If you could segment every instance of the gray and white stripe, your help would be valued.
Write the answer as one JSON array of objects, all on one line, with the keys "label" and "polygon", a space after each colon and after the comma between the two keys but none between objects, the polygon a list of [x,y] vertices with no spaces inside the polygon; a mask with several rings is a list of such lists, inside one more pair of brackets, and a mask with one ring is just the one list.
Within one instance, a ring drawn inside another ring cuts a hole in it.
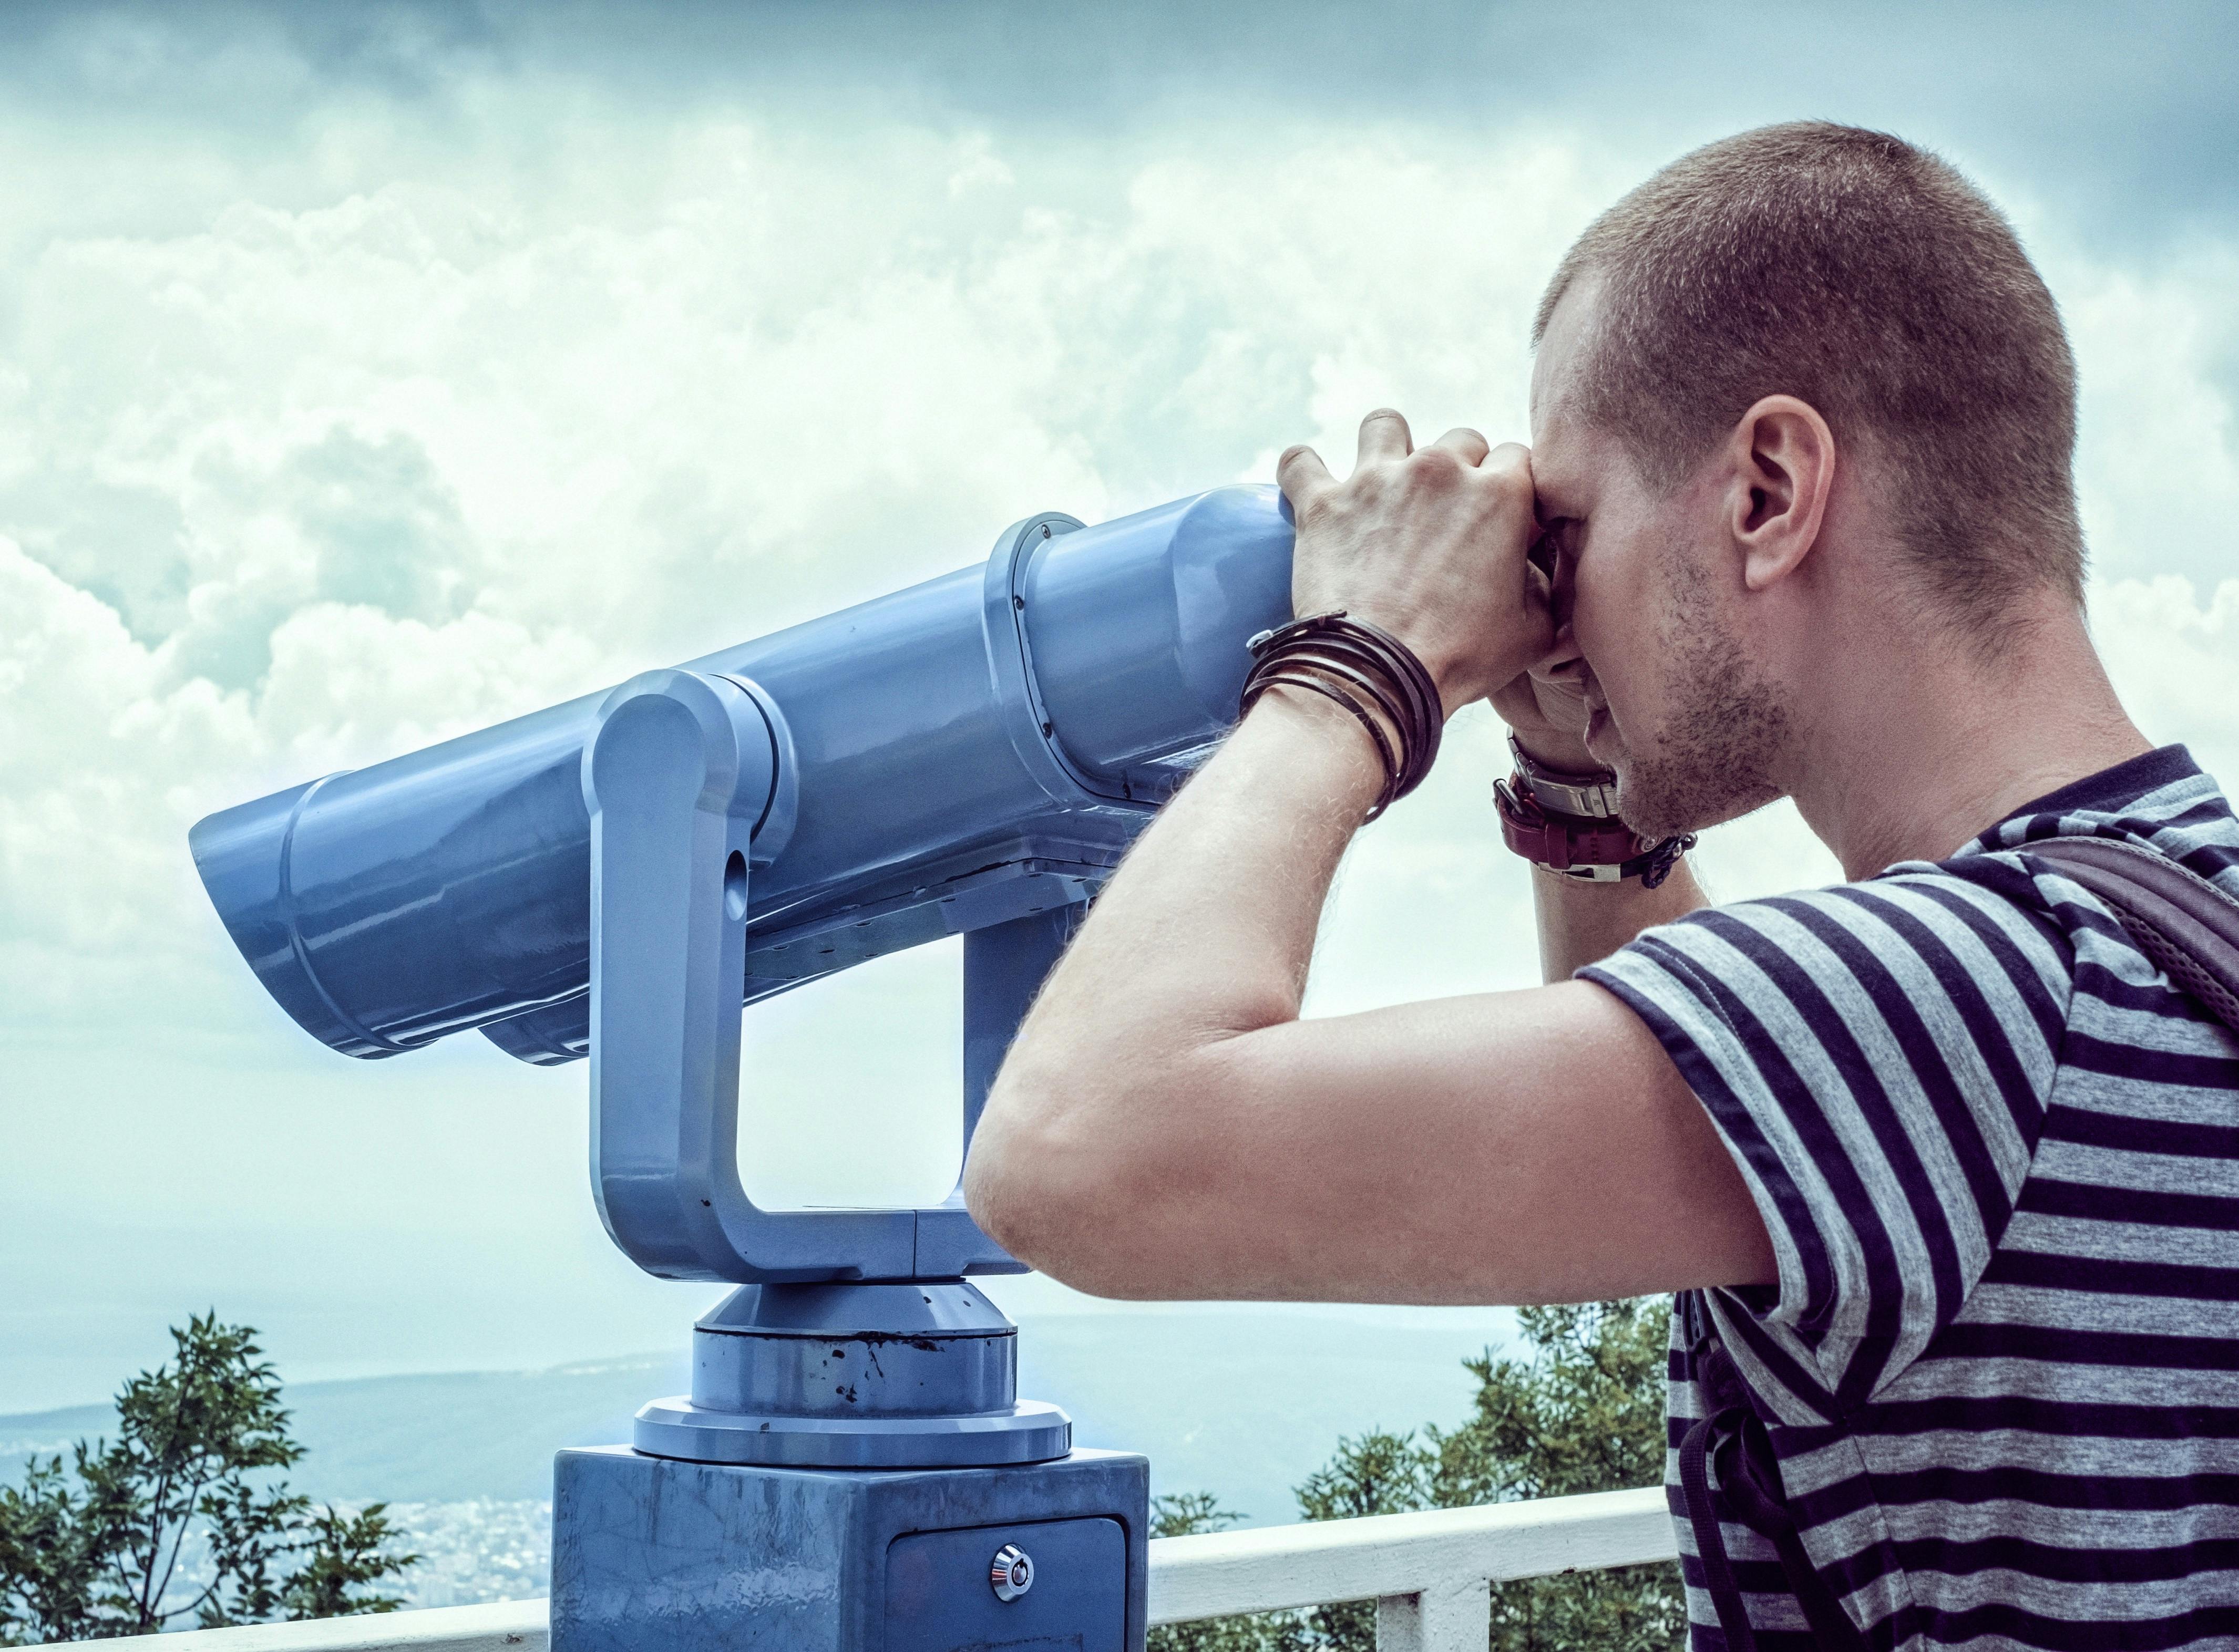
[{"label": "gray and white stripe", "polygon": [[[2175,747],[2147,754],[2023,809],[1946,863],[1905,863],[1862,884],[1717,909],[1651,932],[1584,976],[1619,994],[1654,1030],[1725,1138],[1764,1216],[1779,1264],[1777,1287],[1710,1292],[1711,1312],[1771,1436],[1807,1552],[1877,1648],[1987,1644],[2067,1649],[2239,1643],[2239,1040],[2171,986],[2095,898],[2028,853],[2030,842],[2055,835],[2113,835],[2151,845],[2239,894],[2239,821],[2215,784]],[[1731,1525],[1727,1544],[1765,1652],[1810,1644],[1771,1545]],[[1678,1529],[1698,1648],[1724,1649],[1684,1517]],[[1675,1444],[1702,1407],[1684,1348],[1674,1345],[1669,1439]]]}]

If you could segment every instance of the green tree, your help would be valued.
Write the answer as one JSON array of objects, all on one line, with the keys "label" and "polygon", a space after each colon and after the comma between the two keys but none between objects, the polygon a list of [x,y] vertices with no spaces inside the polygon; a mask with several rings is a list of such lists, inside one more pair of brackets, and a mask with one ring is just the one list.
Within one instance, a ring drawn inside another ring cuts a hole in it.
[{"label": "green tree", "polygon": [[[1312,1520],[1562,1496],[1658,1483],[1664,1470],[1669,1303],[1661,1297],[1521,1309],[1518,1321],[1531,1350],[1522,1359],[1484,1355],[1464,1363],[1478,1383],[1470,1416],[1452,1430],[1426,1427],[1422,1438],[1376,1432],[1341,1443],[1336,1456],[1298,1489],[1301,1513]],[[1564,1574],[1493,1586],[1490,1652],[1648,1652],[1677,1645],[1685,1633],[1684,1599],[1675,1569],[1659,1564]],[[1319,1609],[1314,1622],[1332,1652],[1373,1652],[1373,1604],[1361,1602]]]},{"label": "green tree", "polygon": [[402,1604],[402,1597],[359,1592],[395,1576],[418,1557],[391,1554],[387,1545],[399,1535],[386,1518],[386,1503],[374,1503],[353,1516],[329,1506],[309,1517],[308,1530],[311,1540],[308,1557],[282,1592],[288,1618],[296,1620],[392,1611]]},{"label": "green tree", "polygon": [[[1417,1443],[1413,1436],[1374,1429],[1359,1436],[1341,1437],[1333,1457],[1294,1489],[1301,1516],[1307,1521],[1334,1520],[1409,1511],[1432,1506],[1434,1455]],[[1328,1604],[1313,1609],[1306,1615],[1315,1644],[1339,1652],[1374,1652],[1376,1607],[1372,1600]]]},{"label": "green tree", "polygon": [[1451,1432],[1432,1427],[1425,1431],[1436,1458],[1431,1498],[1438,1507],[1556,1496],[1661,1483],[1665,1458],[1665,1388],[1671,1315],[1666,1298],[1522,1308],[1518,1317],[1532,1351],[1525,1360],[1496,1358],[1489,1352],[1464,1363],[1478,1383],[1469,1419]]},{"label": "green tree", "polygon": [[[172,1330],[176,1360],[129,1380],[117,1395],[117,1438],[74,1444],[68,1473],[60,1455],[30,1463],[20,1487],[0,1488],[0,1645],[153,1633],[189,1616],[198,1627],[395,1609],[402,1598],[367,1591],[417,1561],[385,1547],[395,1535],[379,1503],[355,1516],[320,1509],[270,1476],[304,1455],[288,1433],[279,1379],[248,1328],[220,1324],[212,1312]],[[181,1566],[199,1553],[210,1576],[200,1587],[181,1589]]]},{"label": "green tree", "polygon": [[[1478,1383],[1470,1415],[1456,1427],[1400,1434],[1379,1430],[1340,1439],[1335,1455],[1295,1490],[1304,1519],[1327,1520],[1627,1488],[1658,1483],[1664,1468],[1669,1302],[1656,1298],[1523,1309],[1518,1315],[1530,1350],[1520,1359],[1485,1355],[1464,1363]],[[1684,1600],[1674,1567],[1663,1564],[1581,1572],[1494,1585],[1488,1652],[1666,1652],[1685,1635]],[[1155,1631],[1153,1652],[1374,1652],[1375,1603],[1366,1601],[1331,1604],[1301,1614],[1226,1619]],[[1159,1536],[1225,1528],[1238,1519],[1203,1494],[1159,1499],[1153,1532]]]},{"label": "green tree", "polygon": [[[1665,1458],[1665,1388],[1670,1327],[1670,1300],[1658,1297],[1522,1309],[1518,1317],[1532,1352],[1524,1359],[1496,1358],[1489,1352],[1465,1363],[1479,1383],[1470,1417],[1452,1431],[1425,1429],[1432,1503],[1441,1507],[1571,1495],[1659,1483]],[[1494,1652],[1645,1651],[1677,1646],[1686,1634],[1684,1597],[1675,1567],[1661,1563],[1559,1575],[1494,1586],[1491,1645]]]}]

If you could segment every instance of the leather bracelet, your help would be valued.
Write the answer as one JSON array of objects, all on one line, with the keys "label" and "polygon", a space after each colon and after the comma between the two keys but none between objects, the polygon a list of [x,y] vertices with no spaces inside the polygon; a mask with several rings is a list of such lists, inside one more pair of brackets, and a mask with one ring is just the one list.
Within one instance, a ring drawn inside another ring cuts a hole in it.
[{"label": "leather bracelet", "polygon": [[1504,840],[1511,852],[1578,881],[1613,882],[1638,876],[1646,890],[1658,887],[1697,839],[1693,833],[1678,834],[1652,844],[1612,817],[1576,817],[1541,808],[1519,776],[1506,783],[1496,781],[1493,791]]},{"label": "leather bracelet", "polygon": [[1375,747],[1385,773],[1385,786],[1365,819],[1372,819],[1392,800],[1394,779],[1400,766],[1381,724],[1359,703],[1339,688],[1310,673],[1275,670],[1260,678],[1252,690],[1245,709],[1269,687],[1285,686],[1312,691],[1345,707],[1363,726]]},{"label": "leather bracelet", "polygon": [[1442,700],[1433,678],[1413,651],[1380,627],[1340,610],[1294,620],[1266,634],[1265,655],[1287,654],[1310,663],[1332,665],[1342,662],[1369,670],[1392,693],[1377,694],[1380,704],[1397,720],[1405,749],[1396,796],[1405,796],[1426,776],[1438,753],[1445,718]]},{"label": "leather bracelet", "polygon": [[[1345,691],[1357,691],[1376,707],[1387,726],[1398,732],[1406,729],[1410,713],[1379,673],[1355,666],[1346,660],[1326,658],[1321,653],[1301,647],[1293,649],[1270,668],[1270,680],[1278,673],[1304,672],[1325,680],[1332,680]],[[1387,767],[1397,773],[1404,765],[1404,757],[1397,760],[1387,751],[1385,755]]]},{"label": "leather bracelet", "polygon": [[[1246,646],[1254,658],[1239,697],[1239,718],[1267,688],[1279,683],[1306,688],[1345,705],[1367,729],[1385,768],[1385,783],[1365,819],[1372,819],[1421,783],[1438,755],[1444,720],[1443,704],[1434,680],[1414,653],[1379,627],[1351,618],[1342,610],[1299,619],[1251,637]],[[1399,743],[1396,753],[1377,720],[1380,715]]]}]

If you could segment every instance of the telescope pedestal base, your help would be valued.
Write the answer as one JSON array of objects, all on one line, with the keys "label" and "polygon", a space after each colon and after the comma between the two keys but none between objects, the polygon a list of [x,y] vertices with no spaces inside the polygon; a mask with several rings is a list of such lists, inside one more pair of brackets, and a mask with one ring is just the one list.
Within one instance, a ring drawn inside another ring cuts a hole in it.
[{"label": "telescope pedestal base", "polygon": [[[1078,1647],[1080,1652],[1141,1652],[1146,1629],[1147,1460],[1140,1456],[1081,1450],[1049,1462],[995,1468],[882,1470],[814,1470],[698,1463],[654,1457],[619,1446],[561,1451],[555,1459],[550,1652],[949,1652],[1012,1642]],[[991,1582],[991,1568],[1007,1548],[1027,1557],[1030,1582],[1005,1600]]]},{"label": "telescope pedestal base", "polygon": [[995,1467],[1061,1458],[1070,1446],[1071,1423],[1064,1410],[1046,1403],[1022,1401],[999,1413],[943,1416],[808,1416],[744,1414],[698,1407],[684,1396],[650,1403],[639,1410],[633,1428],[633,1444],[647,1455],[706,1462],[796,1467],[940,1468],[960,1464]]}]

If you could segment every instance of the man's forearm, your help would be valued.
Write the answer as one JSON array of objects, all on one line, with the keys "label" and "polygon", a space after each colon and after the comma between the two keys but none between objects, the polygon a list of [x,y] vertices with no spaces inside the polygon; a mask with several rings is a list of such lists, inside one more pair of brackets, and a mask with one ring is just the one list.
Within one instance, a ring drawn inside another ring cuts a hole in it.
[{"label": "man's forearm", "polygon": [[1206,1068],[1233,1039],[1297,1019],[1323,906],[1338,864],[1382,785],[1382,766],[1359,726],[1344,708],[1280,687],[1264,696],[1219,751],[1165,809],[1121,866],[1053,972],[1019,1032],[988,1098],[967,1169],[967,1196],[983,1223],[996,1222],[1013,1242],[1079,1227],[1107,1201],[1125,1198],[1119,1166],[1157,1162],[1160,1144],[1186,1139],[1196,1122],[1185,1114],[1220,1086]]},{"label": "man's forearm", "polygon": [[1022,1259],[1079,1289],[1106,1296],[1486,1303],[1563,1301],[1774,1277],[1763,1225],[1730,1158],[1659,1045],[1614,996],[1578,983],[1300,1020],[1299,1012],[1321,909],[1337,865],[1382,781],[1381,764],[1346,712],[1272,692],[1146,833],[1111,884],[1026,1020],[991,1092],[966,1166],[966,1200],[984,1229]]},{"label": "man's forearm", "polygon": [[1609,956],[1649,927],[1674,920],[1708,904],[1688,862],[1683,859],[1658,889],[1645,889],[1637,879],[1596,884],[1575,879],[1536,865],[1531,869],[1543,979],[1550,983],[1567,980],[1578,969]]},{"label": "man's forearm", "polygon": [[1033,1065],[1039,1045],[1062,1045],[1070,1057],[1090,1041],[1111,1045],[1110,1056],[1133,1063],[1162,1058],[1183,1026],[1213,1038],[1296,1018],[1323,906],[1338,865],[1379,788],[1381,766],[1359,726],[1342,707],[1280,688],[1267,694],[1208,764],[1165,810],[1119,871],[1053,975],[1021,1032],[1010,1059],[1022,1070]]}]

